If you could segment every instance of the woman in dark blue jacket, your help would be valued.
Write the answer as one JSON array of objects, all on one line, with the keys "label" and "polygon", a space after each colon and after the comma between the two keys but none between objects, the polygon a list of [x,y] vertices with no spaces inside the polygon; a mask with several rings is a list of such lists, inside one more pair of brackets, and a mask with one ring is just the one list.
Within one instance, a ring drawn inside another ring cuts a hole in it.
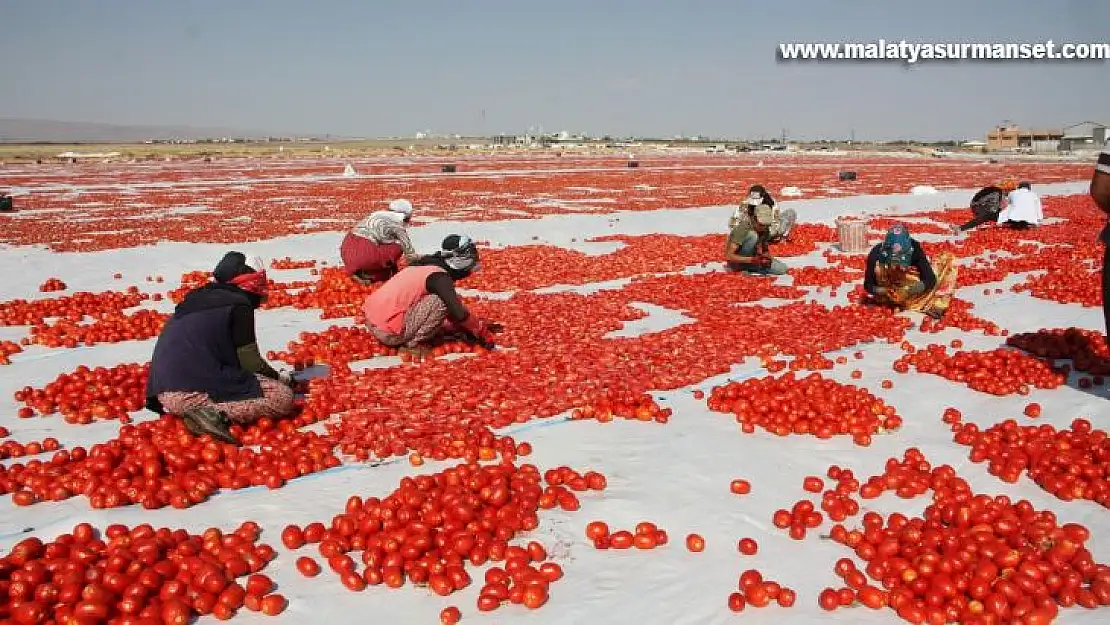
[{"label": "woman in dark blue jacket", "polygon": [[223,442],[238,443],[228,430],[230,423],[249,424],[262,417],[285,418],[295,412],[292,376],[277,371],[262,358],[255,334],[254,313],[266,297],[267,279],[264,265],[257,257],[250,262],[240,252],[228,252],[213,271],[214,281],[188,293],[164,327],[154,348],[146,390],[148,408],[155,412],[180,415],[191,432],[197,435],[208,434]]}]

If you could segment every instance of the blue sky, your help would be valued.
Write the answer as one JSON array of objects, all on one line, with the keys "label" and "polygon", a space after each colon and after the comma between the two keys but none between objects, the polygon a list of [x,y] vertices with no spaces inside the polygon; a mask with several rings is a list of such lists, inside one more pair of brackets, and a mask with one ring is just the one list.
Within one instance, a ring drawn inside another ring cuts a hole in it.
[{"label": "blue sky", "polygon": [[977,137],[1003,119],[1031,126],[1057,126],[1091,119],[1110,122],[1110,62],[946,62],[906,67],[898,62],[777,62],[777,43],[797,41],[871,41],[879,38],[963,42],[1110,41],[1110,3],[1103,0],[843,0],[635,0],[468,0],[304,0],[10,0],[0,3],[0,116],[129,124],[216,126],[275,132],[329,133],[358,136],[409,135],[418,130],[467,133],[523,132],[528,126],[593,133],[669,135],[777,136],[783,127],[794,137],[846,137],[853,129],[859,139]]}]

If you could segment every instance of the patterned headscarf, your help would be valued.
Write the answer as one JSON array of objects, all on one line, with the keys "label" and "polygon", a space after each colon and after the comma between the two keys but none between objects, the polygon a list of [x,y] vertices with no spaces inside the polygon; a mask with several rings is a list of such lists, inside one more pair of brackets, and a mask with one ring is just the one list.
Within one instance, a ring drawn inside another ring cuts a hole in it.
[{"label": "patterned headscarf", "polygon": [[896,224],[890,227],[880,248],[879,257],[879,262],[888,265],[899,265],[907,268],[911,263],[913,250],[912,240],[906,227],[901,224]]},{"label": "patterned headscarf", "polygon": [[467,235],[450,235],[443,240],[439,254],[450,269],[462,273],[470,273],[478,269],[478,251],[476,245]]}]

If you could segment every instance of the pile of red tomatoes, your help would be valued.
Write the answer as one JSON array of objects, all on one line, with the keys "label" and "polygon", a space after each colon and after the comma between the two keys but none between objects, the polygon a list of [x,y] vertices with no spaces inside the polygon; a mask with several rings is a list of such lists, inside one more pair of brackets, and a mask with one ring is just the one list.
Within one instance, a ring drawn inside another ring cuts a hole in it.
[{"label": "pile of red tomatoes", "polygon": [[44,283],[40,285],[39,290],[41,292],[57,292],[67,290],[68,286],[61,280],[58,278],[52,277],[47,279]]},{"label": "pile of red tomatoes", "polygon": [[22,346],[12,341],[8,341],[0,341],[0,365],[6,365],[11,364],[10,356],[22,352],[23,350]]},{"label": "pile of red tomatoes", "polygon": [[118,419],[125,423],[131,422],[128,413],[143,409],[145,402],[145,387],[150,364],[131,363],[108,368],[99,367],[92,369],[82,365],[71,373],[61,375],[41,389],[26,387],[15,393],[14,398],[26,405],[19,412],[19,417],[28,418],[37,413],[44,416],[60,413],[68,424],[88,424],[95,420]]},{"label": "pile of red tomatoes", "polygon": [[988,336],[1004,336],[1009,333],[994,323],[981,318],[969,312],[974,307],[971,303],[961,299],[953,297],[945,314],[939,319],[934,319],[930,317],[924,317],[919,329],[925,333],[938,333],[950,328],[956,328],[965,332],[981,331]]},{"label": "pile of red tomatoes", "polygon": [[255,486],[278,488],[290,479],[338,466],[340,461],[332,454],[334,443],[314,433],[297,429],[306,423],[299,419],[274,423],[267,419],[261,420],[244,432],[238,425],[232,429],[246,445],[262,445],[258,450],[215,442],[206,437],[197,438],[187,432],[182,421],[171,415],[157,420],[121,428],[118,438],[88,448],[78,447],[58,451],[48,460],[37,460],[0,467],[0,494],[12,494],[14,504],[24,506],[44,501],[61,501],[80,494],[88,498],[90,506],[98,509],[138,504],[148,509],[187,508],[205,501],[219,489],[239,489]]},{"label": "pile of red tomatoes", "polygon": [[914,624],[953,622],[980,624],[1007,622],[1042,625],[1052,622],[1060,607],[1110,605],[1110,568],[1095,563],[1084,544],[1089,538],[1088,529],[1076,524],[1059,525],[1053,513],[1035,510],[1029,502],[974,494],[966,482],[947,466],[933,468],[917,450],[909,450],[901,462],[890,460],[883,475],[874,477],[886,489],[895,489],[901,497],[908,498],[933,491],[933,502],[919,519],[895,513],[885,518],[873,511],[863,515],[863,529],[848,530],[838,523],[831,532],[832,539],[853,549],[866,564],[866,576],[882,585],[882,589],[867,586],[850,561],[837,562],[837,572],[857,591],[859,600],[870,608],[891,607],[902,618]]},{"label": "pile of red tomatoes", "polygon": [[623,550],[634,548],[641,550],[650,550],[669,544],[669,536],[665,529],[660,528],[654,523],[645,521],[637,524],[633,531],[623,530],[612,531],[607,523],[600,521],[593,521],[588,524],[585,532],[586,536],[592,543],[595,549],[603,550],[608,549]]},{"label": "pile of red tomatoes", "polygon": [[230,619],[242,608],[269,615],[281,614],[287,604],[284,596],[274,593],[274,583],[261,572],[274,557],[274,549],[258,541],[259,527],[248,521],[230,534],[211,527],[198,536],[181,529],[154,528],[146,524],[130,528],[120,525],[108,525],[102,532],[84,522],[47,543],[34,536],[19,541],[0,561],[0,620],[18,625],[34,625],[48,623],[97,623],[186,625],[196,617],[210,615],[220,620]]},{"label": "pile of red tomatoes", "polygon": [[110,291],[99,293],[79,292],[66,296],[33,300],[17,299],[0,302],[0,326],[28,326],[45,323],[46,319],[54,317],[67,319],[74,322],[81,321],[84,317],[119,311],[136,306],[151,297],[138,291],[137,287],[131,286],[124,292]]},{"label": "pile of red tomatoes", "polygon": [[923,350],[902,356],[893,365],[894,370],[900,373],[906,373],[912,364],[919,372],[934,374],[956,382],[964,383],[972,389],[993,395],[1028,394],[1030,387],[1045,389],[1057,388],[1066,382],[1066,374],[1053,368],[1048,362],[1013,349],[999,348],[988,351],[958,351],[950,355],[944,345],[929,345]]},{"label": "pile of red tomatoes", "polygon": [[1091,422],[1085,419],[1074,419],[1070,428],[1058,430],[1050,425],[1020,426],[1012,418],[981,431],[974,423],[954,424],[953,429],[955,442],[970,447],[970,459],[975,463],[987,462],[989,472],[1005,482],[1014,483],[1024,473],[1043,488],[1064,501],[1088,499],[1110,508],[1110,439],[1105,431],[1092,428]]},{"label": "pile of red tomatoes", "polygon": [[[523,547],[509,544],[515,537],[538,527],[540,509],[578,510],[579,500],[566,485],[600,489],[605,487],[603,475],[588,473],[583,476],[565,466],[542,474],[535,466],[506,463],[489,465],[461,464],[433,474],[402,478],[399,487],[385,498],[351,496],[344,511],[332,517],[328,526],[318,521],[303,527],[287,526],[282,533],[283,545],[295,550],[307,543],[314,544],[340,582],[355,593],[375,584],[397,589],[407,582],[426,586],[437,595],[448,596],[472,583],[466,568],[493,562],[501,564],[488,570],[477,601],[477,609],[488,612],[507,602],[535,609],[546,603],[551,583],[562,577],[561,567],[549,560],[543,545],[534,541]],[[318,570],[305,562],[302,572]]]},{"label": "pile of red tomatoes", "polygon": [[610,391],[596,398],[587,400],[587,405],[574,409],[571,415],[571,419],[592,419],[603,423],[613,421],[613,417],[646,422],[667,423],[672,412],[670,408],[666,409],[659,406],[651,395],[646,393],[637,394],[624,392]]},{"label": "pile of red tomatoes", "polygon": [[1007,344],[1041,358],[1052,359],[1070,359],[1076,370],[1102,376],[1110,373],[1110,347],[1103,333],[1079,328],[1043,329],[1036,332],[1019,334],[1008,338]]},{"label": "pile of red tomatoes", "polygon": [[433,417],[417,418],[413,415],[400,414],[387,408],[360,408],[344,412],[338,421],[325,424],[329,435],[336,443],[340,452],[361,461],[370,460],[385,460],[391,457],[409,455],[414,464],[421,464],[423,457],[435,460],[462,459],[469,461],[492,460],[500,456],[508,459],[529,454],[530,446],[527,442],[518,444],[509,436],[497,436],[488,426],[447,421]]},{"label": "pile of red tomatoes", "polygon": [[60,319],[52,324],[38,324],[31,327],[30,334],[32,343],[54,348],[63,347],[91,346],[102,343],[116,343],[128,340],[143,340],[158,336],[169,315],[155,311],[142,309],[129,314],[118,311],[110,311],[96,315],[92,323],[80,323],[67,319]]},{"label": "pile of red tomatoes", "polygon": [[714,388],[707,402],[710,410],[733,414],[745,433],[753,432],[757,426],[779,436],[796,435],[810,435],[820,438],[829,438],[836,435],[851,435],[857,444],[870,445],[872,435],[897,429],[901,426],[901,418],[893,408],[863,388],[839,383],[814,373],[798,380],[792,372],[779,377],[770,376],[731,383]]}]

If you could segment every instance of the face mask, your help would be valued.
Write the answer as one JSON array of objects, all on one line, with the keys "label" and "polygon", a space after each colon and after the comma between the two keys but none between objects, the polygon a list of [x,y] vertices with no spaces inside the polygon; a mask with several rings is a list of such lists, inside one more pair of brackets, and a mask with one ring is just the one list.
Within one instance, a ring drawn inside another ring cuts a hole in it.
[{"label": "face mask", "polygon": [[757,194],[753,194],[748,197],[747,203],[751,206],[757,206],[763,203],[763,199],[761,195]]}]

